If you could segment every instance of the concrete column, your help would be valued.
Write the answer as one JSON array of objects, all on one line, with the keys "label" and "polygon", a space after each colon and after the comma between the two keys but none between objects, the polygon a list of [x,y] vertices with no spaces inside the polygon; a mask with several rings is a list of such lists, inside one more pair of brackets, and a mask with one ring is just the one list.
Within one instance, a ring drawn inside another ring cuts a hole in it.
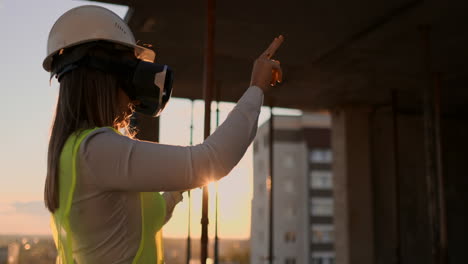
[{"label": "concrete column", "polygon": [[350,108],[341,110],[332,114],[332,147],[334,158],[333,166],[334,184],[334,212],[336,264],[374,264],[373,208],[369,130],[369,110],[362,108]]}]

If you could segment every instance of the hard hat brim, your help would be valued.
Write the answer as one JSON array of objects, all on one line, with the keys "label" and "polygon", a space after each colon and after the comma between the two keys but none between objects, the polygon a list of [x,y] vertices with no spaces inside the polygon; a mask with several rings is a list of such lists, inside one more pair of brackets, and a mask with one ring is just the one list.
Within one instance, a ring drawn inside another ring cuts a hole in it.
[{"label": "hard hat brim", "polygon": [[99,38],[94,38],[96,39],[88,39],[84,41],[73,43],[60,49],[56,50],[46,57],[43,62],[43,68],[48,72],[50,72],[52,67],[53,56],[57,54],[61,49],[64,49],[72,47],[78,45],[90,42],[102,40],[111,42],[132,48],[133,48],[135,53],[135,57],[141,60],[150,62],[154,62],[156,54],[153,50],[144,47],[139,45],[135,45],[124,42]]}]

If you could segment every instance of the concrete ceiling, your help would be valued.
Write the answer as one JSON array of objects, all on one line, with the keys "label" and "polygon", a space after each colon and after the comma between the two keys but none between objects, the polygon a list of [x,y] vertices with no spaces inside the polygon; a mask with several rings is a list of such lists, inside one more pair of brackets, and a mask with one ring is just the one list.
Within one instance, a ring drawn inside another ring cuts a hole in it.
[{"label": "concrete ceiling", "polygon": [[[468,15],[468,2],[462,0],[446,1],[421,1],[407,0],[375,1],[369,0],[347,1],[329,0],[325,1],[299,0],[281,1],[277,0],[263,1],[217,1],[216,8],[216,34],[215,53],[216,79],[220,89],[220,96],[222,101],[236,101],[248,86],[252,62],[268,45],[275,35],[282,34],[287,38],[275,57],[282,62],[284,73],[284,83],[270,92],[276,105],[307,110],[327,109],[352,105],[385,105],[390,103],[391,89],[397,89],[401,98],[400,104],[405,107],[419,107],[422,88],[435,83],[425,70],[425,42],[430,44],[430,71],[441,72],[442,99],[444,104],[449,105],[454,109],[465,109],[468,102],[468,93],[465,87],[468,82]],[[187,1],[106,0],[100,1],[131,6],[126,18],[140,43],[152,43],[157,53],[157,61],[171,65],[175,70],[174,97],[202,99],[203,51],[205,20],[205,0]],[[429,42],[424,41],[421,25],[430,25]]]}]

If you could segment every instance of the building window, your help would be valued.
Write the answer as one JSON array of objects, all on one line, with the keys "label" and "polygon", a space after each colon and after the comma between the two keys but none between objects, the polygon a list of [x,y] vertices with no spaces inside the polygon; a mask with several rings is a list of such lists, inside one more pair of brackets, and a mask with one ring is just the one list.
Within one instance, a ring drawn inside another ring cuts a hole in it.
[{"label": "building window", "polygon": [[332,224],[313,224],[311,227],[311,232],[312,242],[317,244],[326,243],[324,244],[329,244],[334,242],[334,228]]},{"label": "building window", "polygon": [[309,161],[312,163],[324,163],[328,164],[332,162],[332,151],[329,149],[312,149],[309,154]]},{"label": "building window", "polygon": [[261,159],[259,159],[256,163],[257,170],[259,174],[264,174],[266,173],[265,166],[265,162]]},{"label": "building window", "polygon": [[258,195],[264,195],[265,191],[265,186],[264,182],[259,182],[257,185]]},{"label": "building window", "polygon": [[294,205],[291,205],[284,209],[285,212],[285,215],[286,219],[290,220],[294,219],[296,215],[296,211],[294,207]]},{"label": "building window", "polygon": [[332,252],[313,252],[311,256],[312,262],[312,264],[334,264],[335,262],[335,254]]},{"label": "building window", "polygon": [[296,264],[296,262],[295,258],[285,258],[285,262],[283,263],[288,264]]},{"label": "building window", "polygon": [[333,199],[331,198],[316,198],[316,197],[310,199],[310,212],[312,216],[332,216],[333,214]]},{"label": "building window", "polygon": [[285,181],[284,184],[284,189],[286,193],[293,193],[294,189],[294,187],[293,182],[289,181]]},{"label": "building window", "polygon": [[258,214],[259,218],[263,219],[265,217],[264,212],[264,208],[263,207],[259,207],[258,210]]},{"label": "building window", "polygon": [[284,239],[286,243],[294,243],[296,240],[296,236],[295,232],[286,232],[284,236]]},{"label": "building window", "polygon": [[310,187],[313,189],[332,189],[333,184],[332,179],[332,174],[330,170],[312,170],[310,173]]},{"label": "building window", "polygon": [[326,258],[328,257],[313,257],[312,260],[312,264],[332,264],[336,263],[334,262],[334,258],[332,257]]},{"label": "building window", "polygon": [[285,154],[283,160],[283,167],[287,169],[291,169],[295,167],[295,163],[294,156],[291,154]]}]

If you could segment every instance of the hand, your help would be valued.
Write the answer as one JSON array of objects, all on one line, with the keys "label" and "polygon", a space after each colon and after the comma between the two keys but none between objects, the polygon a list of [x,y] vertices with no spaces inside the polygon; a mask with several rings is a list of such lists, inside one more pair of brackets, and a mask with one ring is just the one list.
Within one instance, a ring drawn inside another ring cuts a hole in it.
[{"label": "hand", "polygon": [[253,67],[251,78],[250,86],[257,86],[265,92],[272,86],[282,81],[282,72],[279,61],[273,60],[271,58],[284,40],[284,38],[281,34],[279,37],[275,38],[268,48],[255,60]]}]

